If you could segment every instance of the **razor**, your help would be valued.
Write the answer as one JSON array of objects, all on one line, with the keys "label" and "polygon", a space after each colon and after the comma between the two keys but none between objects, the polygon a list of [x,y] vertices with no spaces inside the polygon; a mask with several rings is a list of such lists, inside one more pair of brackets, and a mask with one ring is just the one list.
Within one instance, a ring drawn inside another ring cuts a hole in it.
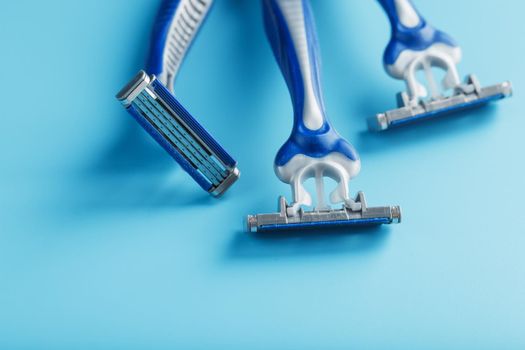
[{"label": "razor", "polygon": [[236,162],[185,108],[173,95],[173,83],[182,62],[189,48],[209,10],[213,0],[163,0],[152,33],[151,47],[147,65],[147,72],[141,71],[115,96],[134,118],[179,164],[204,190],[217,197],[221,196],[240,176]]},{"label": "razor", "polygon": [[[449,35],[431,26],[420,14],[415,8],[410,0],[378,0],[388,17],[391,24],[392,32],[391,38],[384,53],[383,61],[386,72],[395,79],[404,80],[407,89],[397,95],[398,108],[381,113],[368,119],[369,130],[379,131],[471,108],[482,106],[494,101],[503,99],[512,95],[512,84],[507,81],[494,85],[482,87],[475,75],[468,75],[464,81],[460,80],[457,66],[461,58],[461,49]],[[434,75],[434,68],[444,72],[444,76],[439,85]],[[418,72],[423,72],[424,82],[418,79]]]},{"label": "razor", "polygon": [[[263,0],[263,6],[265,29],[275,57],[287,83],[293,104],[294,120],[292,131],[289,138],[277,153],[274,164],[275,173],[281,181],[291,186],[293,201],[289,204],[283,196],[279,197],[278,213],[248,215],[246,229],[251,232],[263,232],[302,229],[318,229],[364,225],[378,225],[399,222],[401,218],[400,206],[370,207],[366,205],[364,194],[360,192],[355,199],[349,196],[349,181],[359,173],[361,165],[360,158],[352,145],[338,134],[326,117],[320,83],[320,65],[317,40],[310,3],[306,0]],[[312,195],[305,189],[304,182],[314,177],[317,203],[313,205]],[[332,179],[338,183],[329,196],[325,192],[324,180],[325,176]],[[342,205],[336,209],[331,205]]]}]

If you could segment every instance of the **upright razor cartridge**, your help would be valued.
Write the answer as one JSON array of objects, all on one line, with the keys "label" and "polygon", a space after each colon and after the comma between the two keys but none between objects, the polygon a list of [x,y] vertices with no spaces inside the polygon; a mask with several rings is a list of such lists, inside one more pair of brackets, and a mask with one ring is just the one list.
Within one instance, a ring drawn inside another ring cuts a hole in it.
[{"label": "upright razor cartridge", "polygon": [[159,143],[202,188],[217,197],[223,194],[239,177],[239,171],[236,166],[236,162],[186,110],[155,76],[148,76],[144,71],[140,71],[116,96],[126,109],[149,134]]},{"label": "upright razor cartridge", "polygon": [[[400,208],[396,206],[370,208],[366,204],[363,193],[359,193],[355,200],[349,196],[349,180],[359,173],[361,164],[359,157],[353,146],[340,136],[326,118],[320,85],[320,65],[318,54],[317,40],[310,5],[307,0],[263,0],[264,18],[266,32],[275,56],[287,83],[292,98],[294,114],[294,123],[291,135],[278,152],[275,160],[274,169],[279,179],[291,186],[293,198],[292,203],[287,203],[284,197],[280,197],[278,213],[269,214],[247,215],[247,230],[251,232],[261,232],[300,229],[316,229],[362,225],[378,225],[399,222],[401,217]],[[341,204],[341,208],[335,209],[325,201],[324,177],[332,178],[338,184],[329,197],[329,203],[336,205]],[[304,207],[312,207],[312,197],[302,184],[310,178],[315,178],[317,202],[310,211]]]},{"label": "upright razor cartridge", "polygon": [[117,98],[142,127],[159,143],[204,190],[217,197],[223,194],[238,178],[240,174],[235,161],[172,95],[174,80],[179,69],[212,4],[212,0],[163,0],[153,28],[149,56],[147,63],[147,70],[150,76],[145,71],[141,71],[117,94]]},{"label": "upright razor cartridge", "polygon": [[[390,21],[392,29],[391,39],[385,51],[383,60],[386,72],[394,78],[406,81],[407,91],[398,94],[398,108],[381,113],[368,119],[369,130],[380,131],[457,111],[484,105],[492,101],[503,99],[512,95],[512,87],[509,81],[486,87],[481,87],[475,75],[469,75],[462,84],[460,80],[456,65],[461,60],[461,49],[449,35],[432,27],[416,10],[410,0],[378,0],[385,11]],[[445,74],[440,88],[433,75],[433,68],[441,69]],[[426,82],[426,87],[416,78],[419,71],[423,71]]]}]

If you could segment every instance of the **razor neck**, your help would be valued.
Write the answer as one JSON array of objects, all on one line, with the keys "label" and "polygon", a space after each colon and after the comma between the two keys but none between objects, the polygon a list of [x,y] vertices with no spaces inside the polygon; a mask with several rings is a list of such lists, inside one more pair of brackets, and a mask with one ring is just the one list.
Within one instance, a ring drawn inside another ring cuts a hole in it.
[{"label": "razor neck", "polygon": [[378,0],[388,17],[390,21],[393,33],[416,31],[425,25],[425,20],[418,12],[410,0]]},{"label": "razor neck", "polygon": [[320,85],[318,43],[310,5],[307,0],[263,0],[263,6],[265,29],[273,51],[282,72],[284,76],[292,98],[294,113],[294,130],[301,129],[312,132],[319,132],[327,127]]},{"label": "razor neck", "polygon": [[150,49],[146,69],[148,73],[156,75],[161,82],[173,93],[173,84],[186,55],[194,40],[212,5],[213,0],[201,0],[197,1],[187,0],[162,0],[156,17],[151,36]]}]

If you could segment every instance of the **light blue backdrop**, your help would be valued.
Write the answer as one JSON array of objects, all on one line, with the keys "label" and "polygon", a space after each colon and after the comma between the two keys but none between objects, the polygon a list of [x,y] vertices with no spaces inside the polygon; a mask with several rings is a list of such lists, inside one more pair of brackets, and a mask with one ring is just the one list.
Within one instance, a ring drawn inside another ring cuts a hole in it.
[{"label": "light blue backdrop", "polygon": [[0,348],[5,349],[319,349],[498,348],[525,348],[525,324],[524,105],[524,2],[517,0],[493,1],[418,0],[419,8],[433,23],[451,33],[464,48],[461,74],[476,73],[484,84],[511,79],[516,96],[493,107],[378,135],[366,133],[364,118],[394,106],[394,94],[404,86],[385,75],[380,58],[389,36],[388,21],[375,1],[339,0],[313,1],[322,50],[325,99],[329,116],[340,132],[354,143],[363,158],[362,174],[352,183],[352,191],[363,189],[372,205],[400,204],[404,212],[403,224],[348,234],[312,234],[262,240],[242,233],[241,221],[245,214],[274,211],[278,195],[290,192],[273,174],[273,157],[290,132],[292,117],[288,93],[264,36],[258,1],[218,0],[176,83],[178,97],[239,161],[242,179],[220,202],[204,194],[140,128],[114,99],[114,95],[142,66],[158,1],[139,0],[47,1],[4,1],[0,13],[2,126],[0,144]]}]

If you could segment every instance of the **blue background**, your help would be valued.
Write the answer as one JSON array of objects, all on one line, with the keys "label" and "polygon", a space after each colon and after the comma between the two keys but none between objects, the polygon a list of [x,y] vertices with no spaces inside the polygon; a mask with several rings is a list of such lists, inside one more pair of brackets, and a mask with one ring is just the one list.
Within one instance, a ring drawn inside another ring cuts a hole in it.
[{"label": "blue background", "polygon": [[395,106],[394,94],[405,86],[384,73],[380,57],[389,37],[389,23],[375,1],[313,1],[322,51],[325,99],[329,116],[341,134],[353,142],[362,156],[362,173],[351,185],[353,191],[364,190],[371,205],[401,204],[404,212],[403,224],[353,233],[314,233],[262,239],[242,233],[242,220],[246,214],[275,211],[278,194],[290,195],[289,188],[275,177],[272,167],[274,155],[291,130],[292,114],[288,93],[263,33],[260,7],[257,1],[219,0],[182,68],[176,87],[178,98],[238,160],[243,177],[221,201],[206,196],[142,130],[114,99],[114,95],[144,64],[150,30],[159,1],[119,0],[105,1],[21,0],[3,2],[0,14],[2,128],[0,142],[0,348],[109,349],[290,349],[525,348],[525,310],[524,119],[523,16],[525,4],[519,0],[493,1],[418,0],[419,9],[432,23],[452,34],[464,50],[460,73],[476,73],[484,85],[512,79],[515,97],[488,108],[377,135],[366,133],[365,117]]}]

